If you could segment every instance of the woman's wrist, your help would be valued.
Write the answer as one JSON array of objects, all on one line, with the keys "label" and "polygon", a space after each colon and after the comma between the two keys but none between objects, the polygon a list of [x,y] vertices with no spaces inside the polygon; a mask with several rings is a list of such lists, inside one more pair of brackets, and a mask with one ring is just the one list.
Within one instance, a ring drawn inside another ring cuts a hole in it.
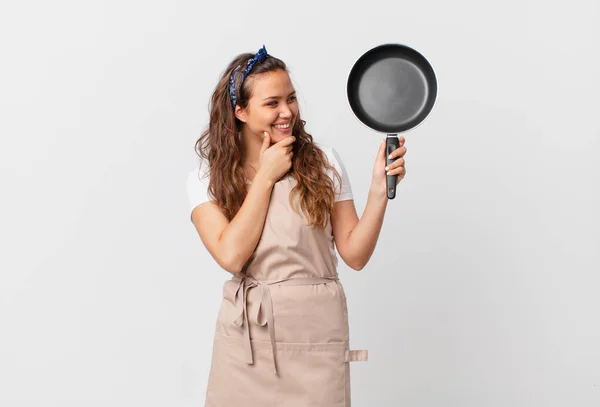
[{"label": "woman's wrist", "polygon": [[370,187],[368,195],[373,198],[379,200],[388,200],[385,188],[381,188],[383,187],[378,183],[372,183]]},{"label": "woman's wrist", "polygon": [[266,187],[270,189],[274,186],[274,182],[266,177],[263,172],[259,170],[255,175],[253,182],[252,180],[253,185],[255,182]]}]

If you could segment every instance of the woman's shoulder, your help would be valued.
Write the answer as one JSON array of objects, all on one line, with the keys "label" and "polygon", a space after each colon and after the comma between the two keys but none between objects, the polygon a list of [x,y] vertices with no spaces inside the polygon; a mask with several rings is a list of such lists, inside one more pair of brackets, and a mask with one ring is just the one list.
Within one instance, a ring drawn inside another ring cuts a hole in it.
[{"label": "woman's shoulder", "polygon": [[313,141],[314,145],[324,152],[328,159],[329,159],[330,163],[334,162],[336,158],[335,156],[336,154],[335,149],[333,146],[319,142]]},{"label": "woman's shoulder", "polygon": [[339,171],[344,171],[343,164],[339,154],[336,149],[332,145],[326,144],[319,142],[314,142],[315,146],[316,146],[324,152],[327,157],[330,164]]},{"label": "woman's shoulder", "polygon": [[208,166],[206,161],[200,158],[196,163],[194,167],[188,170],[187,177],[187,185],[188,193],[194,193],[196,194],[200,191],[204,192],[208,188],[209,182],[209,177]]},{"label": "woman's shoulder", "polygon": [[208,163],[204,158],[198,158],[195,166],[188,171],[188,180],[193,180],[195,179],[203,181],[209,176],[208,169]]},{"label": "woman's shoulder", "polygon": [[189,170],[187,176],[186,188],[190,207],[189,208],[191,212],[196,206],[209,200],[208,188],[209,184],[207,162],[200,159],[197,163],[195,167]]},{"label": "woman's shoulder", "polygon": [[342,160],[336,149],[331,145],[315,142],[315,145],[323,151],[327,157],[330,164],[336,171],[341,178],[341,191],[338,191],[338,178],[334,176],[332,169],[326,169],[325,173],[332,179],[336,192],[336,201],[353,199],[353,196],[349,178]]}]

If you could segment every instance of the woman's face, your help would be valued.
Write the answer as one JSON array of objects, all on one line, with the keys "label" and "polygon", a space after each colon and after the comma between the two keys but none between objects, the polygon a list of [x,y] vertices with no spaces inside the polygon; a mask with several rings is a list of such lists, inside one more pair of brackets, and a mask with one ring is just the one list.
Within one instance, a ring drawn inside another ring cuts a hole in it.
[{"label": "woman's face", "polygon": [[236,105],[236,116],[244,123],[242,131],[248,136],[255,136],[262,140],[264,131],[269,132],[273,144],[291,135],[295,120],[298,114],[298,106],[294,88],[287,72],[283,70],[277,70],[260,75],[252,77],[252,95],[245,110]]}]

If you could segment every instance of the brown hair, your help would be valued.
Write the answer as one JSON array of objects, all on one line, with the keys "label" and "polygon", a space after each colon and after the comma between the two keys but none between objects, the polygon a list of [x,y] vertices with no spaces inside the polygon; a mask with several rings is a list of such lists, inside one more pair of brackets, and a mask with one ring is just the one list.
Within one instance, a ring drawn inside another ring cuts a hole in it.
[{"label": "brown hair", "polygon": [[[240,66],[235,78],[237,103],[241,108],[246,108],[251,97],[253,77],[269,72],[279,70],[288,71],[284,62],[270,55],[262,62],[254,64],[239,90],[239,82],[248,60],[254,56],[250,53],[243,53],[234,58],[222,74],[213,94],[209,107],[209,125],[195,144],[196,153],[208,163],[207,175],[210,175],[208,191],[227,218],[231,220],[241,207],[248,191],[248,186],[241,162],[242,158],[241,140],[238,136],[243,123],[235,117],[229,94],[229,83],[230,75],[236,67]],[[292,165],[289,174],[298,182],[290,194],[290,205],[294,196],[299,196],[300,206],[310,225],[325,227],[334,204],[334,185],[332,180],[323,169],[331,169],[341,185],[341,176],[329,162],[326,155],[313,141],[313,137],[304,130],[305,123],[299,111],[291,133],[296,139],[293,145]]]}]

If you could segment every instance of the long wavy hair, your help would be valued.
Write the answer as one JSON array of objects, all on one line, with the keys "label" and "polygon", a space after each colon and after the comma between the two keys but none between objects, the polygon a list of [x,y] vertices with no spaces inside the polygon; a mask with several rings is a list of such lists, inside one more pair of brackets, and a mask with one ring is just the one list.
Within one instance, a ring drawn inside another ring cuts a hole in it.
[{"label": "long wavy hair", "polygon": [[[229,83],[230,75],[236,67],[241,66],[234,79],[237,103],[241,108],[246,108],[251,97],[253,79],[262,74],[278,70],[282,70],[289,73],[283,61],[270,55],[264,61],[253,66],[240,89],[239,82],[248,60],[254,56],[250,53],[243,53],[234,58],[222,74],[212,95],[209,107],[210,118],[208,127],[195,144],[195,149],[200,158],[208,162],[208,170],[206,176],[210,176],[208,191],[212,198],[229,220],[233,219],[243,203],[248,191],[247,180],[241,163],[242,157],[242,140],[238,135],[241,131],[243,123],[235,116],[229,93]],[[313,143],[313,138],[305,129],[305,122],[298,113],[291,133],[296,139],[293,146],[292,166],[288,173],[298,182],[290,194],[290,206],[299,213],[293,200],[297,197],[302,211],[307,219],[309,226],[325,227],[334,204],[334,185],[332,180],[324,171],[330,168],[341,186],[341,177],[329,161],[325,153]]]}]

